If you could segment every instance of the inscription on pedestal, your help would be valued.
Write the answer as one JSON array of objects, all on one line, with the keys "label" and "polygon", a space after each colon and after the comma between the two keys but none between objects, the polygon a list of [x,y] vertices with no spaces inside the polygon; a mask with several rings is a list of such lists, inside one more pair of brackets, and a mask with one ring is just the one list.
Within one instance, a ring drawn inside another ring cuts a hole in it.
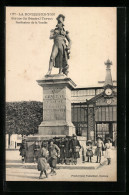
[{"label": "inscription on pedestal", "polygon": [[47,89],[44,88],[44,96],[43,98],[44,102],[43,106],[44,112],[44,116],[43,120],[65,120],[66,106],[66,98],[65,89],[63,88],[56,87],[52,86],[54,87]]}]

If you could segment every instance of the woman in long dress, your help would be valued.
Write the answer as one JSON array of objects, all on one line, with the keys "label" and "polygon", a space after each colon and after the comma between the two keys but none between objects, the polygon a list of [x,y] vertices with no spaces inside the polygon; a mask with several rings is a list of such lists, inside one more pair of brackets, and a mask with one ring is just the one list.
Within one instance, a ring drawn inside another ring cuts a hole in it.
[{"label": "woman in long dress", "polygon": [[44,178],[42,176],[44,171],[45,176],[48,177],[47,170],[48,168],[49,170],[49,164],[47,163],[48,153],[47,147],[47,143],[43,142],[41,146],[40,152],[39,153],[38,164],[37,167],[39,172],[40,170],[40,174],[39,179],[40,179]]}]

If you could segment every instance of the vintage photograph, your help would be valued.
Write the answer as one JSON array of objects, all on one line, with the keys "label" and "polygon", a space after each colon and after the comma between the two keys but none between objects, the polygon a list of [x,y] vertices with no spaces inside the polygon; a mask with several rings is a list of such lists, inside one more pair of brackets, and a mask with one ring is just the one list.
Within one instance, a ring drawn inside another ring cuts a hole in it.
[{"label": "vintage photograph", "polygon": [[6,181],[35,181],[39,182],[50,181],[76,181],[91,182],[96,181],[117,182],[117,7],[11,7],[7,6],[6,9],[6,107],[6,128],[5,133],[6,146],[5,150],[6,164]]}]

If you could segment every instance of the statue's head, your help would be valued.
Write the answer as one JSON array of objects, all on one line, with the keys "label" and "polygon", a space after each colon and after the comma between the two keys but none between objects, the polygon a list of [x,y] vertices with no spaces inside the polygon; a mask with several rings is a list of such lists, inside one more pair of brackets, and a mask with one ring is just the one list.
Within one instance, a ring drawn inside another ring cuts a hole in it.
[{"label": "statue's head", "polygon": [[58,23],[62,23],[64,25],[65,16],[62,14],[58,14],[60,15],[56,18],[58,22]]}]

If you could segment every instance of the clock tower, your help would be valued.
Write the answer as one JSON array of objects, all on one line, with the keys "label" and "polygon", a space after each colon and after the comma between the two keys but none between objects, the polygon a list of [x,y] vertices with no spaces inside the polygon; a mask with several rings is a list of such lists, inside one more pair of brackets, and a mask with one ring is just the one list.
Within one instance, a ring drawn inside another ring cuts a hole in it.
[{"label": "clock tower", "polygon": [[102,88],[101,87],[102,90],[93,97],[90,99],[86,101],[87,109],[87,139],[94,140],[96,141],[97,136],[101,136],[105,141],[107,137],[113,138],[111,139],[116,140],[117,122],[117,90],[116,86],[113,86],[113,82],[111,74],[111,67],[112,63],[109,59],[105,62],[106,68],[106,74],[104,84]]},{"label": "clock tower", "polygon": [[113,96],[113,83],[111,73],[111,67],[112,63],[109,59],[105,62],[106,68],[106,75],[104,84],[103,88],[104,86],[104,96],[106,99],[107,104],[111,104]]}]

